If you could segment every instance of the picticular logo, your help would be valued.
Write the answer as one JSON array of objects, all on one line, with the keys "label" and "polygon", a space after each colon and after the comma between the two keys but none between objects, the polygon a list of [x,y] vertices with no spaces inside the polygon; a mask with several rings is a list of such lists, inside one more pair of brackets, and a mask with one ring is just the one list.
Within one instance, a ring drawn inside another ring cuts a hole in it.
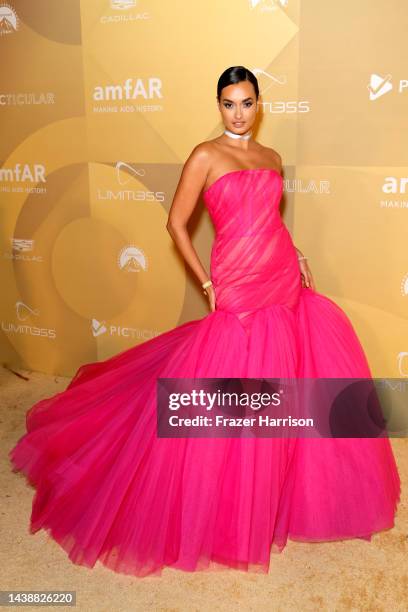
[{"label": "picticular logo", "polygon": [[105,326],[105,322],[98,321],[97,319],[93,318],[92,319],[92,333],[94,337],[97,337],[107,332],[107,327]]},{"label": "picticular logo", "polygon": [[373,101],[387,93],[392,90],[393,86],[391,82],[391,75],[389,74],[384,77],[374,73],[370,78],[370,82],[368,86],[369,94],[369,100]]}]

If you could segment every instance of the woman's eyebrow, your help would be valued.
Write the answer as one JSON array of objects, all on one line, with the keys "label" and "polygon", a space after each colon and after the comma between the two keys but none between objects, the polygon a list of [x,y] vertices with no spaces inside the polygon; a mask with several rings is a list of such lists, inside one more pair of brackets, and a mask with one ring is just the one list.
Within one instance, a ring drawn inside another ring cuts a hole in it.
[{"label": "woman's eyebrow", "polygon": [[[252,97],[248,97],[242,100],[243,102],[248,101],[253,99]],[[223,101],[233,102],[234,101],[227,98],[224,98]]]}]

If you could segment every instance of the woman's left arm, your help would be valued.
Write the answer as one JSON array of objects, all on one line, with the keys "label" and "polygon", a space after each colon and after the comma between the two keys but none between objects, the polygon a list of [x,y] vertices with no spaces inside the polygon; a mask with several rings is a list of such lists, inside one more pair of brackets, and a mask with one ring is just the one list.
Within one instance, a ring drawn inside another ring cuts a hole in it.
[{"label": "woman's left arm", "polygon": [[301,276],[302,283],[302,287],[310,287],[315,291],[315,286],[313,277],[310,269],[307,262],[307,258],[303,254],[296,246],[295,248],[297,252],[298,260]]},{"label": "woman's left arm", "polygon": [[[302,287],[310,287],[315,291],[315,286],[312,274],[307,263],[307,259],[300,250],[295,247],[297,252],[298,262],[300,270],[301,276]],[[278,161],[278,167],[280,167],[280,172],[282,173],[283,166],[282,165],[282,159],[280,155],[275,151]]]}]

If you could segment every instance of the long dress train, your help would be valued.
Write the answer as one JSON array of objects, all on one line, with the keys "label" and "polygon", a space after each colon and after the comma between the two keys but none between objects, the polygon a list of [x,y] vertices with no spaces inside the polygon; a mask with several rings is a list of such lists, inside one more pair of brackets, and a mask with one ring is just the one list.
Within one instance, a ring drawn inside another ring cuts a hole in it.
[{"label": "long dress train", "polygon": [[371,377],[365,354],[348,317],[334,301],[310,288],[302,288],[295,246],[278,210],[284,183],[280,174],[270,168],[230,171],[214,182],[203,195],[216,231],[211,257],[211,272],[217,303],[215,312],[183,324],[105,360],[81,366],[65,390],[32,406],[26,417],[27,431],[8,454],[15,470],[21,470],[36,489],[29,531],[44,529],[64,548],[72,562],[93,567],[98,560],[113,570],[137,576],[160,573],[164,566],[190,571],[216,568],[218,564],[248,571],[268,572],[271,551],[282,551],[288,539],[313,542],[351,538],[370,538],[373,533],[392,527],[400,494],[400,481],[389,438],[327,439],[263,438],[158,438],[156,434],[156,381],[158,377],[188,378],[201,377]]}]

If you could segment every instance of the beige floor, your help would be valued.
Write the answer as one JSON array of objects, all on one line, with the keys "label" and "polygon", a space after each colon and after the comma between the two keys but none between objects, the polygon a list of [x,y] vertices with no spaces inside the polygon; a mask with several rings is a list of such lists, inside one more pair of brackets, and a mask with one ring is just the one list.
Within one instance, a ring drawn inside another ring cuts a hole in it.
[{"label": "beige floor", "polygon": [[307,544],[289,542],[282,554],[273,554],[269,575],[257,575],[228,569],[215,573],[188,573],[165,568],[161,577],[134,578],[114,573],[98,563],[92,570],[72,564],[63,550],[43,530],[31,536],[27,529],[33,494],[23,475],[11,472],[7,452],[24,432],[24,412],[36,401],[64,389],[70,380],[19,370],[26,380],[4,368],[0,368],[1,426],[1,501],[0,590],[75,590],[77,595],[76,610],[103,612],[139,611],[150,612],[249,610],[287,611],[344,610],[408,611],[408,526],[407,493],[408,475],[407,438],[392,441],[402,480],[402,496],[394,529],[374,536],[371,543],[355,540],[331,543]]}]

